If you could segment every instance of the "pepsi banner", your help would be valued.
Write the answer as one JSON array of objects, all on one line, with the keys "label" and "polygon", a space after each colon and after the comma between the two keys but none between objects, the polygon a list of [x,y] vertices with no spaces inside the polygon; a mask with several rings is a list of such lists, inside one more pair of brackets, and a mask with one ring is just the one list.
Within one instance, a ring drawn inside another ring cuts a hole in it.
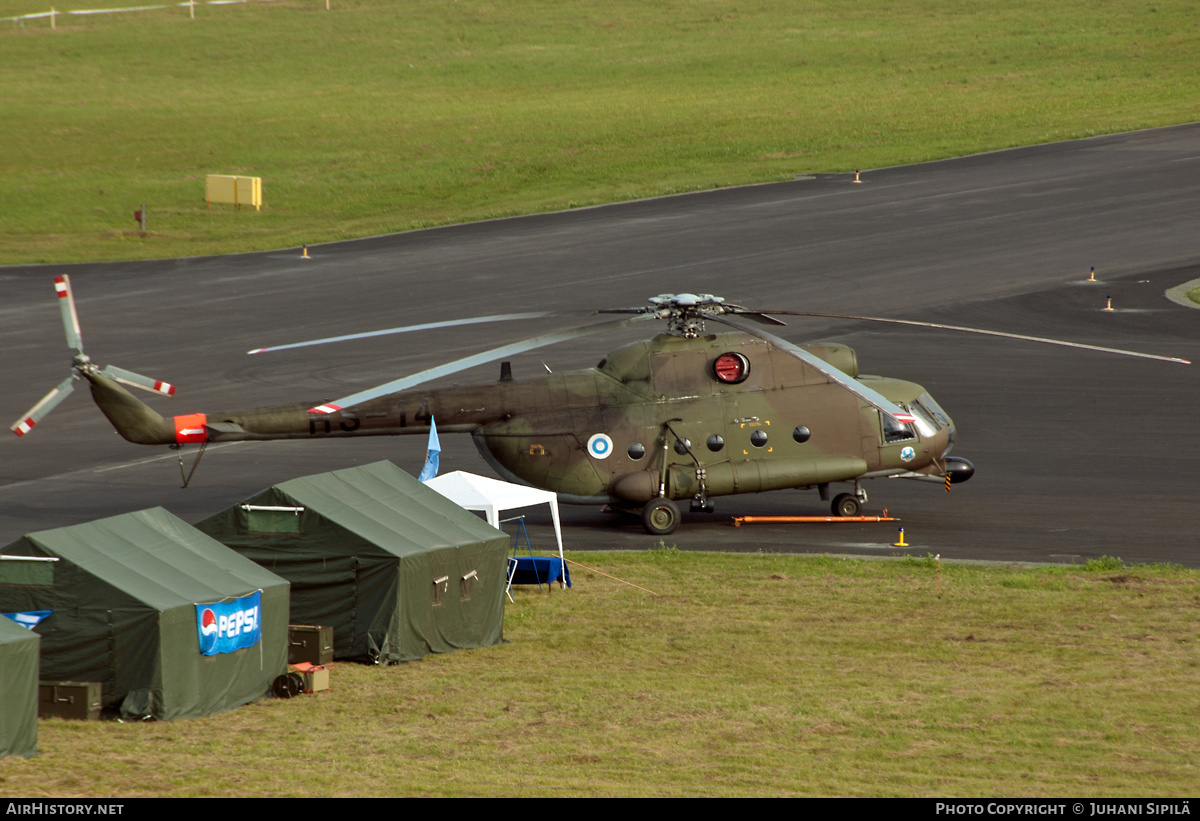
[{"label": "pepsi banner", "polygon": [[204,655],[213,655],[232,652],[258,644],[261,639],[261,590],[254,594],[230,601],[196,605],[196,614],[200,652]]}]

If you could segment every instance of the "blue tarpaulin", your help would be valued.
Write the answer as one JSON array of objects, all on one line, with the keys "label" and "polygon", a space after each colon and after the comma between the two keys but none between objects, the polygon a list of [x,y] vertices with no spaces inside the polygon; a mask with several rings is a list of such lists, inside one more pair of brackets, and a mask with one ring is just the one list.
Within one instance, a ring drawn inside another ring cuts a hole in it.
[{"label": "blue tarpaulin", "polygon": [[572,586],[569,574],[569,569],[563,560],[558,557],[518,557],[514,559],[516,566],[512,579],[512,584],[543,584],[555,581],[564,582],[567,588]]}]

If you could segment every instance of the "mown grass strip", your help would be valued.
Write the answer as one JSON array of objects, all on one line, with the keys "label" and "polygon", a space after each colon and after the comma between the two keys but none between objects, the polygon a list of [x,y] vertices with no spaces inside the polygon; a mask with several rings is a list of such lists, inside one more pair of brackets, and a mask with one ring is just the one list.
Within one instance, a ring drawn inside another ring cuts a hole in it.
[{"label": "mown grass strip", "polygon": [[1188,796],[1200,781],[1200,600],[1197,571],[1167,566],[1127,566],[1111,558],[1081,567],[1015,568],[942,563],[942,596],[933,559],[870,561],[763,554],[696,554],[667,548],[639,553],[580,554],[587,565],[663,592],[657,597],[582,570],[570,592],[519,589],[506,617],[506,644],[389,668],[336,664],[330,692],[288,701],[264,701],[224,715],[167,724],[41,722],[38,758],[0,761],[0,793],[6,796],[471,795],[611,795]]},{"label": "mown grass strip", "polygon": [[[908,3],[766,3],[734,6],[714,0],[684,0],[671,4],[465,0],[422,3],[339,0],[328,13],[318,0],[198,8],[194,22],[183,9],[60,18],[56,32],[45,21],[0,26],[0,262],[9,263],[161,257],[283,247],[406,229],[832,171],[850,171],[1200,119],[1200,11],[1184,0],[1096,5],[1090,2],[977,4],[948,0]],[[210,172],[262,176],[267,207],[261,214],[203,205],[204,176]],[[45,10],[34,0],[0,0],[0,17]],[[132,211],[148,206],[148,237],[140,236]]]}]

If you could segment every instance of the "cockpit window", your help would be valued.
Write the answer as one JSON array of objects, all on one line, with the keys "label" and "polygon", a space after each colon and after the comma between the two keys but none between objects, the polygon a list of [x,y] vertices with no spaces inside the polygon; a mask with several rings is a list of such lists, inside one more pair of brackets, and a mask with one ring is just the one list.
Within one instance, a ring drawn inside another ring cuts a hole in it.
[{"label": "cockpit window", "polygon": [[917,400],[905,406],[914,416],[917,428],[922,437],[927,438],[935,436],[939,428],[938,423],[933,414]]},{"label": "cockpit window", "polygon": [[884,442],[889,444],[917,439],[912,424],[902,423],[894,417],[881,411],[880,414],[883,428]]},{"label": "cockpit window", "polygon": [[950,421],[948,416],[945,412],[929,394],[925,393],[915,401],[934,416],[939,427],[945,427],[949,425]]},{"label": "cockpit window", "polygon": [[929,394],[925,393],[920,396],[914,404],[924,409],[932,415],[938,424],[939,428],[948,428],[948,445],[942,456],[949,453],[956,441],[956,431],[947,414]]}]

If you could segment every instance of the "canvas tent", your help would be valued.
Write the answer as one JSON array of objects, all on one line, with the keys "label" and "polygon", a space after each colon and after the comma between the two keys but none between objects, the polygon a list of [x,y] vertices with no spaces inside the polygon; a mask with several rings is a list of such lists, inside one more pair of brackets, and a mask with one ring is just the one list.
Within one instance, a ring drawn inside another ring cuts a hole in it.
[{"label": "canvas tent", "polygon": [[11,755],[30,757],[37,753],[37,707],[39,672],[39,635],[0,615],[0,757]]},{"label": "canvas tent", "polygon": [[502,642],[507,536],[384,460],[360,467],[294,479],[275,485],[196,525],[199,529],[292,582],[291,623],[334,627],[334,657],[388,663],[417,659],[428,653],[491,645]]},{"label": "canvas tent", "polygon": [[[288,586],[284,580],[236,554],[159,507],[69,527],[31,533],[0,550],[5,556],[52,557],[57,562],[0,561],[0,612],[52,611],[35,627],[41,638],[41,681],[100,681],[104,708],[129,717],[152,717],[166,720],[207,715],[233,708],[266,695],[273,679],[286,670]],[[255,616],[262,636],[254,647],[204,656],[200,650],[208,634],[199,627],[204,613],[245,597],[260,601]]]},{"label": "canvas tent", "polygon": [[499,528],[501,514],[506,511],[545,504],[549,506],[553,521],[560,559],[564,556],[557,496],[554,492],[506,482],[461,471],[456,471],[427,480],[425,484],[467,510],[483,511],[490,525]]}]

